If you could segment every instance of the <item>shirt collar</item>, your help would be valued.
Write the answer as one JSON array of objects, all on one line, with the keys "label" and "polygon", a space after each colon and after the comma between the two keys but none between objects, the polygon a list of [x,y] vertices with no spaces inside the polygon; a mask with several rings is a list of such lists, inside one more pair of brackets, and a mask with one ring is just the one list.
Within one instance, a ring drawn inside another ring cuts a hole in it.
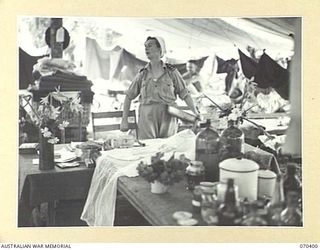
[{"label": "shirt collar", "polygon": [[[144,68],[150,71],[151,69],[151,64],[149,61],[145,66]],[[167,65],[161,60],[162,65],[164,69],[167,69]]]}]

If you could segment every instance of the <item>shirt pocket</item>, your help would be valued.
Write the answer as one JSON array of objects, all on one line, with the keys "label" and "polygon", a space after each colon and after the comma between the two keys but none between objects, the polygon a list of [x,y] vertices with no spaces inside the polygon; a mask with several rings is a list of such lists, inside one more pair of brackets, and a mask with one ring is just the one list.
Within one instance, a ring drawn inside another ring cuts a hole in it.
[{"label": "shirt pocket", "polygon": [[171,79],[169,78],[170,79],[166,79],[166,81],[161,83],[160,91],[159,94],[161,98],[161,99],[166,100],[164,101],[171,103],[169,102],[174,102],[176,99],[175,95],[175,91],[173,83]]}]

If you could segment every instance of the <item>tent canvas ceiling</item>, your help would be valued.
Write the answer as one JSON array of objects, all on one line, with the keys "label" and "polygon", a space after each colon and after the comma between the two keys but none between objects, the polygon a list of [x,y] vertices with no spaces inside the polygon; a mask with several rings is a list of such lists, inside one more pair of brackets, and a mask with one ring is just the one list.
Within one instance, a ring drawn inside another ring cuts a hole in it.
[{"label": "tent canvas ceiling", "polygon": [[237,48],[244,50],[248,45],[261,50],[265,49],[272,56],[282,55],[287,56],[291,56],[293,52],[293,39],[288,35],[294,31],[294,22],[295,18],[243,18],[225,17],[227,18],[108,18],[104,19],[103,24],[122,34],[122,36],[119,40],[119,45],[125,48],[144,60],[144,49],[143,44],[147,36],[151,36],[158,35],[163,37],[166,41],[168,53],[168,57],[174,57],[182,59],[189,57],[197,57],[206,56],[210,54],[219,54],[222,58],[239,57],[237,53]]},{"label": "tent canvas ceiling", "polygon": [[[216,54],[224,59],[239,58],[237,47],[244,51],[248,45],[259,50],[266,49],[266,51],[272,58],[281,57],[290,57],[293,53],[293,39],[288,35],[294,32],[294,23],[297,18],[293,17],[244,18],[231,17],[211,18],[144,18],[122,17],[63,17],[63,24],[71,33],[75,22],[81,20],[82,30],[91,26],[82,24],[93,22],[102,31],[113,30],[115,35],[113,38],[113,46],[119,45],[143,60],[148,60],[145,56],[143,44],[147,36],[152,36],[156,35],[161,36],[165,39],[167,46],[167,57],[185,61],[191,58],[200,58],[204,56],[212,55]],[[19,38],[19,46],[25,49],[26,52],[35,56],[45,53],[33,52],[31,39],[32,35],[25,33]],[[84,44],[86,35],[86,32],[70,34],[81,51],[85,48]],[[106,36],[101,35],[101,46],[105,45]]]}]

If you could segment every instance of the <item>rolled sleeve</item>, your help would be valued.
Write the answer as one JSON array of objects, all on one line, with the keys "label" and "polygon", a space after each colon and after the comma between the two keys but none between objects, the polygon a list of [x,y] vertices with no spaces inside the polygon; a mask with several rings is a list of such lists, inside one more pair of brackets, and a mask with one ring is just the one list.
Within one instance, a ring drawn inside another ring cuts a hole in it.
[{"label": "rolled sleeve", "polygon": [[133,80],[131,84],[127,90],[126,89],[125,93],[128,97],[128,98],[132,100],[136,98],[140,93],[141,87],[142,74],[140,73],[138,73]]},{"label": "rolled sleeve", "polygon": [[173,72],[174,81],[175,93],[183,100],[188,96],[189,92],[189,91],[186,86],[185,82],[182,77],[178,70],[176,68]]}]

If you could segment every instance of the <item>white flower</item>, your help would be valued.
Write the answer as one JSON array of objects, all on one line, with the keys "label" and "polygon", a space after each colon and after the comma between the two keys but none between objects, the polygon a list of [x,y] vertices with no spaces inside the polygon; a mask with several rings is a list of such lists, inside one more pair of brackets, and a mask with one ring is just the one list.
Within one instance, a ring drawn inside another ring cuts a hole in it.
[{"label": "white flower", "polygon": [[49,118],[54,120],[58,119],[57,118],[60,114],[60,107],[56,107],[56,108],[52,106],[50,108],[51,113],[50,111],[49,116]]},{"label": "white flower", "polygon": [[235,105],[235,106],[231,111],[231,112],[228,116],[228,120],[231,120],[236,121],[242,116],[242,112],[240,108],[240,105]]},{"label": "white flower", "polygon": [[67,121],[63,121],[62,123],[58,125],[58,128],[61,130],[65,129],[69,124],[69,122]]},{"label": "white flower", "polygon": [[232,113],[228,115],[228,120],[230,120],[237,121],[238,117],[235,113]]},{"label": "white flower", "polygon": [[49,138],[48,143],[55,144],[59,142],[59,139],[56,137],[50,139]]},{"label": "white flower", "polygon": [[49,96],[45,96],[47,97],[42,97],[40,101],[40,104],[47,105],[49,104]]},{"label": "white flower", "polygon": [[239,107],[235,107],[234,110],[233,108],[231,112],[237,116],[239,117],[243,114],[242,113]]},{"label": "white flower", "polygon": [[41,127],[41,132],[45,138],[50,138],[52,136],[52,132],[50,131],[49,130],[46,126],[43,130]]}]

